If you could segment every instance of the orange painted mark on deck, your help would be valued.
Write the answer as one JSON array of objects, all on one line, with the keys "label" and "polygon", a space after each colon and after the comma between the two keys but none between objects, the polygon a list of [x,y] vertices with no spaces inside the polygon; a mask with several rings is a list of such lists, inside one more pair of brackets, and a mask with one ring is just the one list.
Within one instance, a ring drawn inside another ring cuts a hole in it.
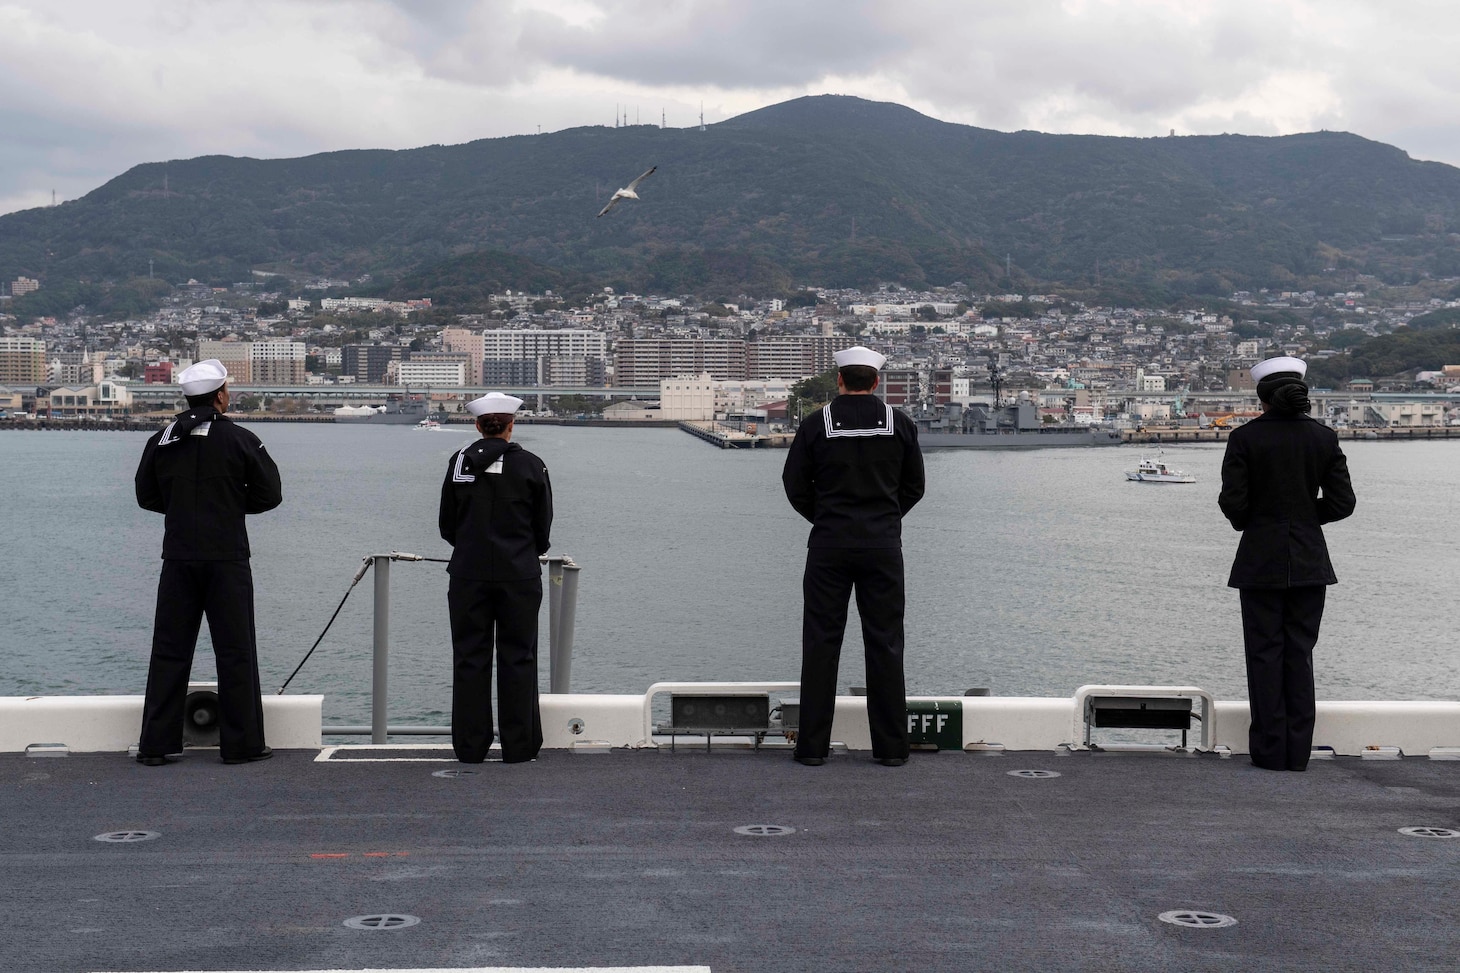
[{"label": "orange painted mark on deck", "polygon": [[340,859],[349,857],[348,853],[311,853],[310,857],[313,859]]}]

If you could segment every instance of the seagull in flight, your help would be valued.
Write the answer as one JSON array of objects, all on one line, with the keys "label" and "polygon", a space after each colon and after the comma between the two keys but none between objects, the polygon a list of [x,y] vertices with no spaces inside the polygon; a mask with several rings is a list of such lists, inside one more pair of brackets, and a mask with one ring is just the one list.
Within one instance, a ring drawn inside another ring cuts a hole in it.
[{"label": "seagull in flight", "polygon": [[636,189],[640,183],[654,173],[657,169],[657,165],[652,167],[628,184],[628,186],[617,190],[605,206],[597,215],[601,218],[612,210],[621,199],[639,199]]}]

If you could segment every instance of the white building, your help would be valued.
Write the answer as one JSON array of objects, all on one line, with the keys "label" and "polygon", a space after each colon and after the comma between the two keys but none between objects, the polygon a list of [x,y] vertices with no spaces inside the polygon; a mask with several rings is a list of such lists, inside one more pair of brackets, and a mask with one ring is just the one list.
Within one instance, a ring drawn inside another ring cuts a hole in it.
[{"label": "white building", "polygon": [[660,380],[660,411],[663,418],[684,421],[706,421],[715,419],[717,383],[707,371],[695,376],[678,376]]},{"label": "white building", "polygon": [[283,338],[269,338],[246,343],[249,347],[249,356],[251,383],[263,385],[296,385],[305,383],[305,362],[307,347],[305,343]]},{"label": "white building", "polygon": [[467,363],[463,361],[428,361],[403,361],[391,364],[396,366],[398,383],[406,387],[423,388],[466,385]]},{"label": "white building", "polygon": [[532,330],[528,329],[489,329],[481,333],[483,358],[493,360],[516,360],[546,356],[574,356],[606,358],[608,354],[608,337],[604,332],[582,329]]}]

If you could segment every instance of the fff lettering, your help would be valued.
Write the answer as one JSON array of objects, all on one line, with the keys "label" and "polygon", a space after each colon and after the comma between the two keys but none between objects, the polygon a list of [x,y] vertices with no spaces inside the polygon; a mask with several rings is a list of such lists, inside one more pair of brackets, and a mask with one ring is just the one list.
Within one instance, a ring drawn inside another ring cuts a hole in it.
[{"label": "fff lettering", "polygon": [[942,733],[946,724],[950,717],[949,713],[914,713],[910,712],[907,714],[908,720],[908,733],[913,734],[927,734],[930,728],[936,733]]}]

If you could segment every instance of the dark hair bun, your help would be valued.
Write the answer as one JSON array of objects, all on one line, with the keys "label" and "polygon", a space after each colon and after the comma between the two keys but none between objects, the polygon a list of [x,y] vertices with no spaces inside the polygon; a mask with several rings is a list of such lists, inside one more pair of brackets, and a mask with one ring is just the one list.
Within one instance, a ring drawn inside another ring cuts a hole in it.
[{"label": "dark hair bun", "polygon": [[1307,386],[1300,382],[1292,382],[1281,386],[1271,392],[1271,399],[1273,408],[1281,412],[1293,414],[1302,414],[1307,413],[1312,409]]},{"label": "dark hair bun", "polygon": [[477,422],[477,427],[483,436],[496,436],[505,431],[515,418],[515,414],[503,413],[485,414],[478,417]]}]

